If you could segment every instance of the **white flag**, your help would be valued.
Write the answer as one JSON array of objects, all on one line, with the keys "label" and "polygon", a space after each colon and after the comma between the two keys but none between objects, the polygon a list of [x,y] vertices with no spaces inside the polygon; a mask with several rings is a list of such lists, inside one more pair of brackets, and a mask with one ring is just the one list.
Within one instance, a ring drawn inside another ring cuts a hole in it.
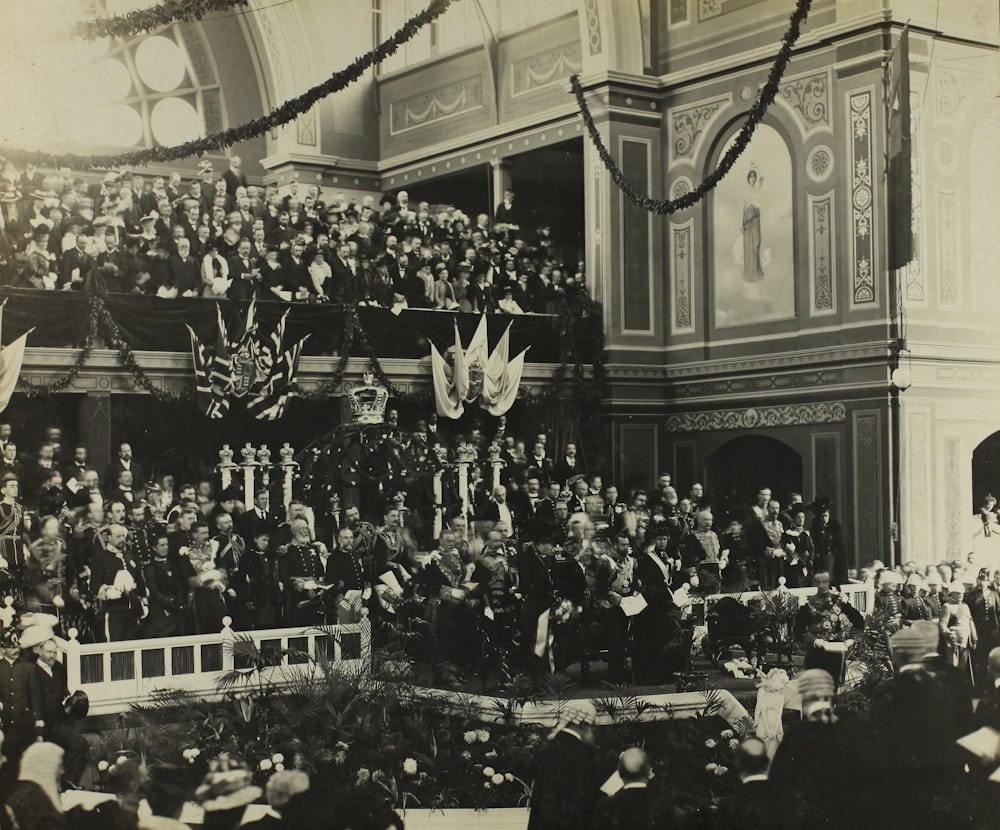
[{"label": "white flag", "polygon": [[27,336],[35,329],[31,329],[19,338],[0,351],[0,412],[6,409],[13,394],[19,378],[24,356]]}]

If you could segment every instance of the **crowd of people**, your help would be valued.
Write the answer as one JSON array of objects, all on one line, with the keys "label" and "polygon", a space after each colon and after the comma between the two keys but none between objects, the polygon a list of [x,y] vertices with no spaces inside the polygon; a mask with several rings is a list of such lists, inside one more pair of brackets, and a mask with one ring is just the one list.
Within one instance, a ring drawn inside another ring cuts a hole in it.
[{"label": "crowd of people", "polygon": [[836,588],[848,581],[871,582],[876,592],[874,610],[891,636],[934,628],[933,651],[966,688],[993,688],[992,650],[1000,645],[1000,574],[981,573],[971,559],[922,569],[909,562],[890,569],[878,561],[855,573],[829,501],[821,498],[806,506],[798,493],[777,501],[765,486],[748,506],[716,518],[708,493],[697,482],[681,497],[668,474],[620,499],[618,488],[588,466],[574,443],[554,450],[544,432],[527,441],[506,433],[488,437],[477,423],[470,433],[448,436],[433,414],[416,422],[412,439],[474,454],[465,502],[452,493],[436,540],[406,507],[405,493],[388,493],[379,505],[308,505],[296,497],[278,511],[267,489],[256,490],[251,504],[210,476],[178,485],[170,474],[150,478],[125,442],[103,472],[92,466],[86,447],[64,445],[60,428],[47,428],[35,453],[20,453],[9,423],[0,423],[0,561],[4,593],[0,679],[8,758],[39,737],[62,747],[65,777],[75,783],[86,764],[86,748],[61,702],[69,693],[56,646],[72,627],[83,640],[112,641],[220,631],[227,624],[238,630],[371,621],[376,645],[399,645],[447,686],[466,678],[564,672],[576,662],[585,678],[593,661],[606,662],[610,682],[663,685],[690,667],[693,634],[692,603],[705,594],[816,585],[817,593],[801,603],[791,627],[809,668],[843,679],[845,651],[867,625]]},{"label": "crowd of people", "polygon": [[30,165],[22,172],[0,159],[0,279],[6,284],[39,289],[144,294],[163,298],[194,297],[367,304],[389,308],[419,308],[472,312],[543,313],[585,292],[582,263],[568,262],[547,227],[523,228],[512,190],[506,191],[493,216],[479,212],[474,220],[454,207],[411,202],[406,191],[356,200],[340,192],[327,197],[318,184],[302,185],[294,179],[283,196],[276,185],[249,185],[236,155],[218,178],[209,162],[202,162],[198,177],[184,182],[180,174],[150,177],[134,171],[109,171],[100,182],[90,182],[67,171],[48,175]]}]

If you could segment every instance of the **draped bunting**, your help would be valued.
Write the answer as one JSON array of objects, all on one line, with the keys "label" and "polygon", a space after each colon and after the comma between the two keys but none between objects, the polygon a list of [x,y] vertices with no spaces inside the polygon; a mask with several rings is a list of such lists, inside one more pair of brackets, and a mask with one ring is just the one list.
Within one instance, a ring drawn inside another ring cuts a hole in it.
[{"label": "draped bunting", "polygon": [[[532,361],[555,363],[559,360],[559,338],[551,315],[491,316],[405,309],[398,316],[385,309],[358,307],[358,319],[376,354],[382,358],[426,359],[429,341],[437,344],[442,355],[454,342],[454,325],[467,338],[485,321],[488,345],[499,341],[506,325],[511,324],[510,349],[516,353],[532,345]],[[122,339],[137,351],[190,352],[191,342],[185,324],[190,325],[202,342],[214,343],[217,330],[216,301],[199,298],[169,300],[131,295],[110,295],[103,299],[107,310],[120,328]],[[80,293],[0,288],[0,297],[10,298],[4,311],[3,343],[10,343],[34,325],[29,347],[80,347],[88,332],[88,299]],[[256,319],[262,330],[273,330],[287,309],[286,342],[296,342],[311,333],[302,355],[333,355],[343,345],[346,308],[338,306],[257,301],[255,308]],[[222,317],[230,327],[243,324],[248,302],[220,301]],[[359,358],[367,355],[356,342],[350,352]]]}]

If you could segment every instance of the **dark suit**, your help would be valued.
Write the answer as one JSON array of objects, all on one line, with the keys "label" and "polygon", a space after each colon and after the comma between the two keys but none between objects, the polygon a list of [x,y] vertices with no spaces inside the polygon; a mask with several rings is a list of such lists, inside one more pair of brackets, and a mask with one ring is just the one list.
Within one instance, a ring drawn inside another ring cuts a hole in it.
[{"label": "dark suit", "polygon": [[197,261],[193,255],[184,260],[180,256],[175,254],[168,259],[168,287],[176,287],[179,296],[189,291],[199,295],[201,291],[202,283],[200,271]]},{"label": "dark suit", "polygon": [[658,828],[672,826],[669,815],[664,815],[664,803],[653,798],[654,792],[647,786],[623,788],[612,797],[599,802],[596,826],[602,830],[654,830]]},{"label": "dark suit", "polygon": [[796,802],[770,781],[762,779],[743,783],[739,789],[721,800],[718,809],[718,818],[715,826],[721,830],[779,830],[796,826],[795,806]]},{"label": "dark suit", "polygon": [[277,518],[271,513],[266,511],[261,515],[257,512],[257,508],[249,508],[238,517],[236,524],[237,530],[246,542],[248,547],[253,544],[254,536],[263,533],[273,534],[278,524]]},{"label": "dark suit", "polygon": [[601,781],[594,748],[563,730],[542,748],[532,794],[528,830],[584,830],[597,827],[595,820]]},{"label": "dark suit", "polygon": [[[94,265],[94,258],[74,247],[63,254],[60,267],[59,288],[71,283],[73,270],[78,269],[81,280],[85,279],[88,272]],[[73,290],[82,290],[84,282],[73,283]]]},{"label": "dark suit", "polygon": [[180,633],[186,595],[186,590],[179,569],[167,560],[163,562],[155,560],[146,565],[143,570],[144,580],[149,593],[149,612],[142,624],[142,635],[149,638],[172,636]]},{"label": "dark suit", "polygon": [[558,482],[560,485],[564,485],[569,478],[578,475],[584,474],[584,468],[579,458],[574,459],[575,463],[571,466],[565,458],[564,458],[554,464],[552,471],[552,481]]},{"label": "dark suit", "polygon": [[64,748],[64,778],[74,784],[78,783],[87,763],[88,745],[65,713],[62,702],[70,694],[67,688],[65,668],[57,661],[51,668],[51,674],[35,662],[29,683],[30,706],[36,722],[45,722],[41,729],[41,737]]},{"label": "dark suit", "polygon": [[[103,488],[105,492],[113,495],[118,488],[118,476],[125,468],[120,458],[115,458],[105,471]],[[132,460],[129,469],[132,473],[133,479],[132,489],[135,491],[141,491],[145,486],[146,481],[143,469],[138,463]]]},{"label": "dark suit", "polygon": [[252,626],[248,606],[252,598],[252,592],[250,580],[246,570],[247,564],[245,560],[246,545],[242,537],[235,535],[231,537],[220,535],[215,537],[219,544],[217,560],[221,568],[226,571],[228,578],[228,590],[235,591],[235,597],[227,595],[226,600],[233,622],[231,627],[235,630],[247,630]]},{"label": "dark suit", "polygon": [[251,300],[260,298],[260,283],[253,277],[252,272],[256,265],[251,255],[245,260],[237,255],[228,259],[232,284],[228,293],[229,298],[235,300]]}]

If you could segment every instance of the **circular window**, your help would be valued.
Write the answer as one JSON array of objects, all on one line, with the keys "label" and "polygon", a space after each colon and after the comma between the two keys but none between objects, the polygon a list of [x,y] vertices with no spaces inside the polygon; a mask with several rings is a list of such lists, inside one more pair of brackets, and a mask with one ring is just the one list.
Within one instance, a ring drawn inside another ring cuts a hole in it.
[{"label": "circular window", "polygon": [[94,144],[124,147],[133,146],[143,138],[142,118],[137,110],[124,104],[96,108],[89,112],[87,118],[81,118],[78,123],[79,137],[83,140]]},{"label": "circular window", "polygon": [[179,144],[201,136],[203,127],[202,118],[190,103],[180,98],[164,98],[153,107],[150,118],[151,127],[155,140],[164,145]]},{"label": "circular window", "polygon": [[86,90],[85,96],[92,104],[103,104],[116,102],[128,97],[132,89],[132,78],[124,63],[119,60],[107,58],[92,64],[81,71],[73,85],[78,97],[81,90]]},{"label": "circular window", "polygon": [[141,80],[152,89],[161,92],[166,92],[177,88],[185,77],[185,63],[183,51],[174,41],[162,36],[154,36],[146,39],[140,43],[135,52],[136,67]]}]

